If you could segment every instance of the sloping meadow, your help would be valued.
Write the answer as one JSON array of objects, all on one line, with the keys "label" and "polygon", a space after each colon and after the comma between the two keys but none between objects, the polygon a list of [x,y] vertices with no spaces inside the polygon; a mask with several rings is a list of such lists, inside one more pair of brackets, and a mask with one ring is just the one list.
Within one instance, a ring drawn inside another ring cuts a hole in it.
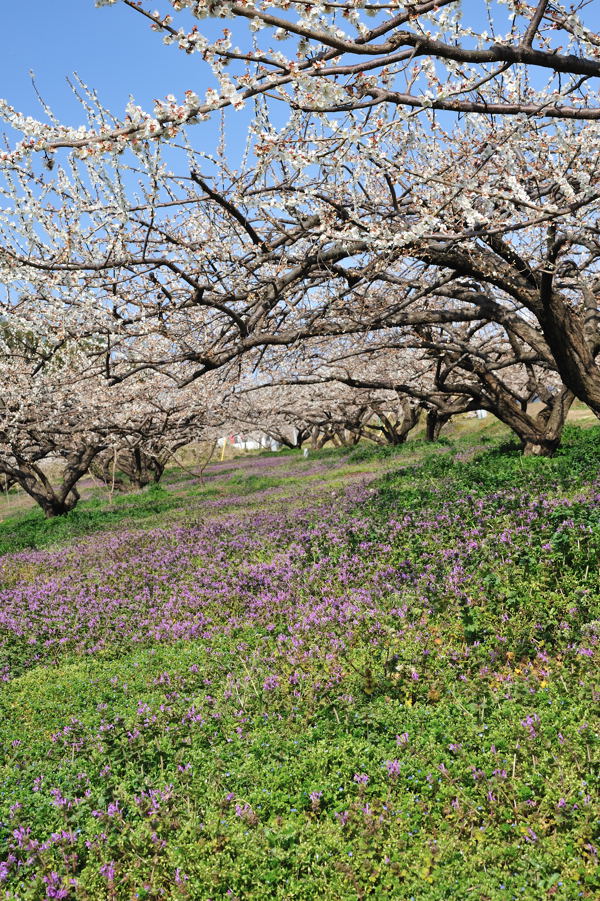
[{"label": "sloping meadow", "polygon": [[[204,503],[201,517],[143,530],[102,532],[57,549],[27,550],[0,557],[0,837],[5,850],[0,867],[0,894],[8,899],[315,899],[565,899],[598,897],[598,689],[600,505],[598,430],[572,430],[556,460],[524,460],[511,450],[450,447],[432,453],[415,444],[391,458],[360,449],[352,459],[331,456],[307,462],[279,457],[231,478],[229,494]],[[171,494],[187,506],[186,486],[171,484]]]}]

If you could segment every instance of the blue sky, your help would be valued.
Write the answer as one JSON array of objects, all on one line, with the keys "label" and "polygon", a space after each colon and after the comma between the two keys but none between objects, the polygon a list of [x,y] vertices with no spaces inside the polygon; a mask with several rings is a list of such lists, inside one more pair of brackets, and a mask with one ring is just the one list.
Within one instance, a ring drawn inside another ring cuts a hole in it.
[{"label": "blue sky", "polygon": [[[180,99],[188,88],[202,96],[207,88],[217,86],[208,68],[199,55],[187,55],[174,47],[165,46],[160,35],[152,31],[148,22],[122,3],[96,8],[94,0],[21,0],[3,4],[3,27],[0,38],[0,95],[20,111],[36,117],[43,116],[31,82],[30,71],[34,71],[39,91],[61,121],[74,126],[85,123],[82,109],[73,96],[65,78],[75,72],[91,87],[97,90],[101,100],[117,117],[121,118],[131,94],[145,110],[151,111],[154,99],[173,93]],[[227,110],[227,153],[235,165],[243,151],[247,129],[253,110],[251,106],[240,112]],[[218,139],[219,116],[210,121],[194,126],[193,141],[198,149],[213,152]],[[212,37],[219,37],[226,26],[238,32],[238,43],[247,44],[248,35],[246,23],[235,24],[230,20],[204,21],[200,27]],[[483,0],[471,1],[464,8],[471,25],[479,28],[486,27]],[[281,123],[286,116],[281,106],[275,115]],[[157,6],[164,12],[169,7],[157,0]],[[178,26],[183,24],[179,15],[174,23]]]},{"label": "blue sky", "polygon": [[[214,82],[202,60],[196,55],[189,56],[173,47],[164,46],[160,35],[151,31],[149,23],[122,3],[96,8],[93,0],[22,0],[3,4],[3,26],[0,39],[0,96],[22,111],[34,116],[40,112],[28,73],[33,69],[41,93],[61,120],[74,124],[81,120],[81,113],[73,99],[65,78],[76,71],[87,84],[98,90],[105,105],[119,116],[123,111],[131,93],[145,109],[152,109],[153,99],[172,93],[179,97],[189,88],[202,95]],[[220,36],[224,26],[236,29],[231,20],[204,21],[201,30],[209,29],[214,37]],[[481,1],[468,12],[483,25]],[[242,24],[239,38],[241,44],[247,41],[247,28]],[[166,12],[167,6],[157,1],[157,6]],[[179,15],[176,24],[182,25]]]},{"label": "blue sky", "polygon": [[[139,15],[120,3],[96,9],[94,0],[21,0],[5,4],[0,42],[0,96],[22,112],[42,119],[43,115],[31,83],[30,71],[34,71],[39,91],[61,121],[73,125],[83,124],[83,115],[68,86],[66,77],[76,72],[91,87],[96,89],[103,103],[117,116],[121,117],[131,94],[143,108],[152,111],[154,98],[161,98],[170,92],[182,98],[185,90],[191,89],[202,95],[214,82],[205,64],[197,55],[189,56],[174,47],[163,46],[162,39]],[[241,150],[251,110],[241,114],[228,111],[228,142]],[[206,150],[213,150],[219,120],[195,126],[194,140],[197,146],[206,143]],[[221,22],[208,25],[216,36],[231,22]]]},{"label": "blue sky", "polygon": [[25,112],[34,114],[38,109],[29,74],[33,69],[40,90],[60,118],[77,119],[79,115],[64,78],[75,71],[91,86],[97,88],[106,104],[116,112],[123,111],[131,92],[146,107],[151,107],[153,98],[171,92],[179,94],[189,88],[198,90],[197,80],[202,77],[204,66],[200,60],[163,45],[159,35],[151,31],[138,14],[119,3],[96,9],[93,0],[22,0],[18,3],[5,4],[0,42],[0,95]]}]

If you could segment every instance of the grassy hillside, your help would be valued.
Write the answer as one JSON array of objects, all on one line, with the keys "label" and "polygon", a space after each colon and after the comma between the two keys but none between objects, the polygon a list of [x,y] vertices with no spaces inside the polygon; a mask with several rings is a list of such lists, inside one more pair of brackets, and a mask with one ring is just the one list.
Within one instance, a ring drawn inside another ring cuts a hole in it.
[{"label": "grassy hillside", "polygon": [[202,486],[184,473],[171,472],[164,488],[121,498],[111,509],[92,499],[59,522],[46,522],[33,511],[0,524],[0,838],[6,849],[0,865],[0,891],[7,899],[307,899],[481,899],[485,901],[598,898],[598,648],[600,632],[600,429],[571,428],[556,459],[527,459],[489,435],[457,436],[433,447],[417,440],[396,450],[374,448],[254,457],[212,465]]}]

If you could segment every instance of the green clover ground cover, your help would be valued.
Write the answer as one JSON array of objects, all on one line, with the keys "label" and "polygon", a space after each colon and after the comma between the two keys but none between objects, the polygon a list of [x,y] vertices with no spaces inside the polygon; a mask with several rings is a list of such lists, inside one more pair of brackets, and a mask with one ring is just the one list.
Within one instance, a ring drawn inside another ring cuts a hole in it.
[{"label": "green clover ground cover", "polygon": [[[80,538],[81,522],[62,526],[71,543],[50,547],[39,522],[28,534],[29,547],[0,556],[0,840],[0,896],[10,899],[363,899],[589,899],[598,897],[598,691],[600,504],[598,429],[569,431],[561,454],[552,460],[523,460],[512,449],[448,444],[434,451],[414,442],[390,457],[363,447],[348,455],[258,457],[210,470],[205,489],[171,480],[163,498],[140,495],[127,516],[135,529],[114,528]],[[85,523],[86,532],[107,527],[101,516]]]}]

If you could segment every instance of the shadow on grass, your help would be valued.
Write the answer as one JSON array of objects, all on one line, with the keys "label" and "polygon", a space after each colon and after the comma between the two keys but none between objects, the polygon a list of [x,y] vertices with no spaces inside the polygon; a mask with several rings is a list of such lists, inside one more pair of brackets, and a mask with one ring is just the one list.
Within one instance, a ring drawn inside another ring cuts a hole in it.
[{"label": "shadow on grass", "polygon": [[39,549],[97,532],[111,529],[126,521],[129,526],[141,523],[153,516],[161,514],[181,505],[181,498],[172,495],[160,486],[154,486],[138,494],[119,496],[110,507],[97,498],[80,502],[77,508],[64,516],[46,519],[39,508],[11,517],[0,523],[0,554],[12,553],[28,549]]}]

